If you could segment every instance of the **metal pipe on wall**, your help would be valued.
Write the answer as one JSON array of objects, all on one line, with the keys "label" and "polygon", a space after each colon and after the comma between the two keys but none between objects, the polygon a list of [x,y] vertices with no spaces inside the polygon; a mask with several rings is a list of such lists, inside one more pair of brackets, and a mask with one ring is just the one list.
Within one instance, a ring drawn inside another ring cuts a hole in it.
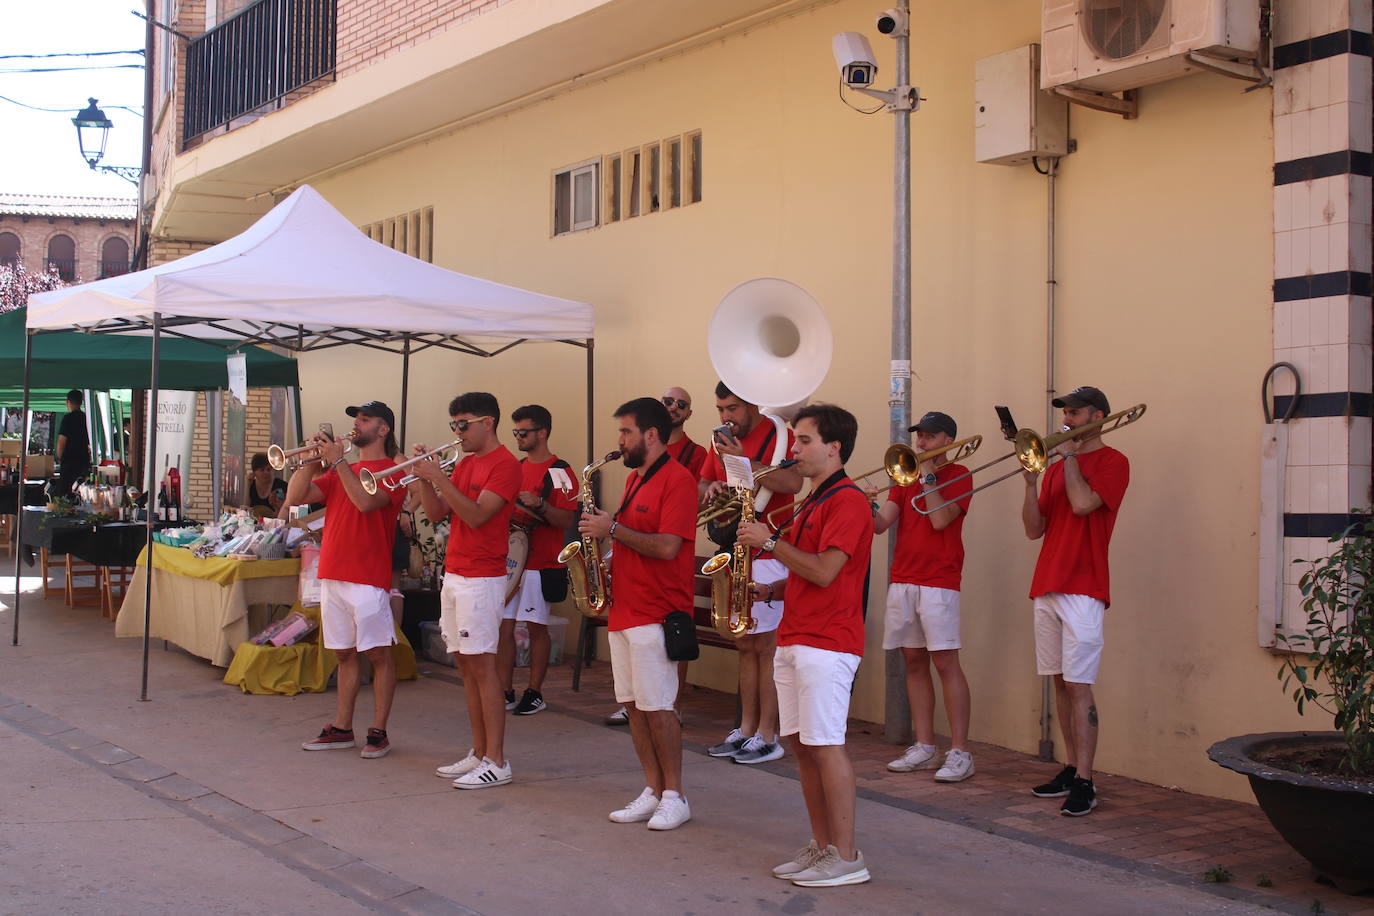
[{"label": "metal pipe on wall", "polygon": [[[1047,196],[1046,359],[1046,400],[1047,418],[1044,430],[1055,429],[1054,409],[1051,403],[1056,394],[1055,355],[1056,268],[1055,257],[1056,225],[1056,178],[1059,161],[1058,157],[1047,160]],[[1053,677],[1042,677],[1039,756],[1042,760],[1051,761],[1055,758],[1053,732],[1054,696]]]}]

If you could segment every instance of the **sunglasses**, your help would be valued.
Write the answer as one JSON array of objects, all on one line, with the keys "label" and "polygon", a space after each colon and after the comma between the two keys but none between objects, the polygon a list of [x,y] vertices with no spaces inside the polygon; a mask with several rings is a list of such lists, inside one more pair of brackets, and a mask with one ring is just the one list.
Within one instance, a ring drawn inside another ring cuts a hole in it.
[{"label": "sunglasses", "polygon": [[665,406],[670,408],[675,405],[680,409],[686,409],[690,407],[690,402],[685,400],[665,396],[660,399]]},{"label": "sunglasses", "polygon": [[542,427],[534,427],[527,429],[521,429],[517,428],[511,430],[513,436],[518,439],[522,439],[544,428]]},{"label": "sunglasses", "polygon": [[448,424],[451,430],[457,432],[465,432],[471,423],[493,418],[487,417],[479,417],[474,420],[462,420],[452,421]]}]

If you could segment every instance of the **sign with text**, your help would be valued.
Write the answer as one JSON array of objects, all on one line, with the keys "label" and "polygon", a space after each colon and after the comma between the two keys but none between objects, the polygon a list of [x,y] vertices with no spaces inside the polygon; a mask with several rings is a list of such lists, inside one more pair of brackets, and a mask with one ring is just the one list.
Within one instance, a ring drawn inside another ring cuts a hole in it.
[{"label": "sign with text", "polygon": [[[196,391],[160,390],[158,399],[157,418],[156,472],[148,487],[150,494],[149,507],[156,512],[158,506],[157,498],[159,489],[168,477],[169,468],[176,471],[174,476],[179,482],[180,498],[184,512],[188,492],[187,481],[190,470],[196,415]],[[149,444],[145,436],[145,455]]]}]

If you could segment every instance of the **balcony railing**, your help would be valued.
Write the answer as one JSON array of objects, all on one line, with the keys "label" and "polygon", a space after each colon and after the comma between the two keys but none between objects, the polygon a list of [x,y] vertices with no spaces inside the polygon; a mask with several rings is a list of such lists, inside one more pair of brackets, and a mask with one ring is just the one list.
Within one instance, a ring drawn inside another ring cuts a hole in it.
[{"label": "balcony railing", "polygon": [[190,43],[186,53],[185,98],[183,139],[184,143],[234,119],[279,100],[294,91],[333,72],[335,66],[336,0],[259,0]]},{"label": "balcony railing", "polygon": [[103,259],[99,261],[99,271],[98,278],[101,279],[125,274],[130,272],[131,267],[129,262],[125,260],[109,260]]},{"label": "balcony railing", "polygon": [[68,282],[74,282],[77,262],[77,259],[50,258],[46,258],[44,262],[45,271],[51,269],[56,269],[61,279]]}]

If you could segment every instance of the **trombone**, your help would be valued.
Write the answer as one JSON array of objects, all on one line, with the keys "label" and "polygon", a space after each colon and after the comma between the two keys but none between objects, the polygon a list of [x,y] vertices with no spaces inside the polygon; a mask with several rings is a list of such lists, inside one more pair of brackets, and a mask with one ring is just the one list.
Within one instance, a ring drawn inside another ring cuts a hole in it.
[{"label": "trombone", "polygon": [[[946,460],[952,463],[965,460],[976,452],[982,444],[982,435],[975,435],[937,448],[918,453],[907,444],[895,443],[889,446],[885,452],[883,465],[852,479],[856,483],[884,471],[892,483],[876,491],[875,496],[883,493],[895,486],[909,486],[919,480],[919,467],[924,462],[948,452]],[[769,521],[772,522],[772,516],[795,508],[799,501],[793,501],[768,513]]]},{"label": "trombone", "polygon": [[[267,457],[269,465],[275,470],[283,470],[290,464],[293,469],[299,468],[313,461],[319,460],[318,450],[322,444],[318,442],[311,442],[304,445],[288,450],[277,444],[270,445],[267,450]],[[357,435],[355,430],[339,438],[346,443],[345,451],[350,450],[351,444]],[[316,452],[306,457],[305,452]],[[300,458],[292,460],[298,454]]]},{"label": "trombone", "polygon": [[1014,450],[980,467],[945,482],[942,487],[971,476],[1002,461],[1015,457],[1021,467],[979,486],[960,496],[932,508],[922,509],[917,505],[918,496],[912,499],[913,509],[923,515],[928,515],[1022,472],[1041,473],[1051,464],[1056,456],[1052,454],[1054,448],[1066,441],[1094,432],[1099,436],[1133,423],[1144,415],[1148,405],[1142,403],[1076,428],[1063,427],[1057,432],[1044,437],[1029,428],[1020,428],[1013,438]]},{"label": "trombone", "polygon": [[[379,483],[392,491],[399,489],[419,479],[418,475],[408,474],[394,481],[388,479],[398,472],[423,460],[430,459],[442,452],[460,447],[463,441],[461,436],[452,442],[398,463],[389,468],[374,473],[366,468],[360,471],[358,476],[364,490],[371,496],[377,492]],[[461,457],[461,453],[457,453],[440,463],[440,469],[449,472]]]}]

